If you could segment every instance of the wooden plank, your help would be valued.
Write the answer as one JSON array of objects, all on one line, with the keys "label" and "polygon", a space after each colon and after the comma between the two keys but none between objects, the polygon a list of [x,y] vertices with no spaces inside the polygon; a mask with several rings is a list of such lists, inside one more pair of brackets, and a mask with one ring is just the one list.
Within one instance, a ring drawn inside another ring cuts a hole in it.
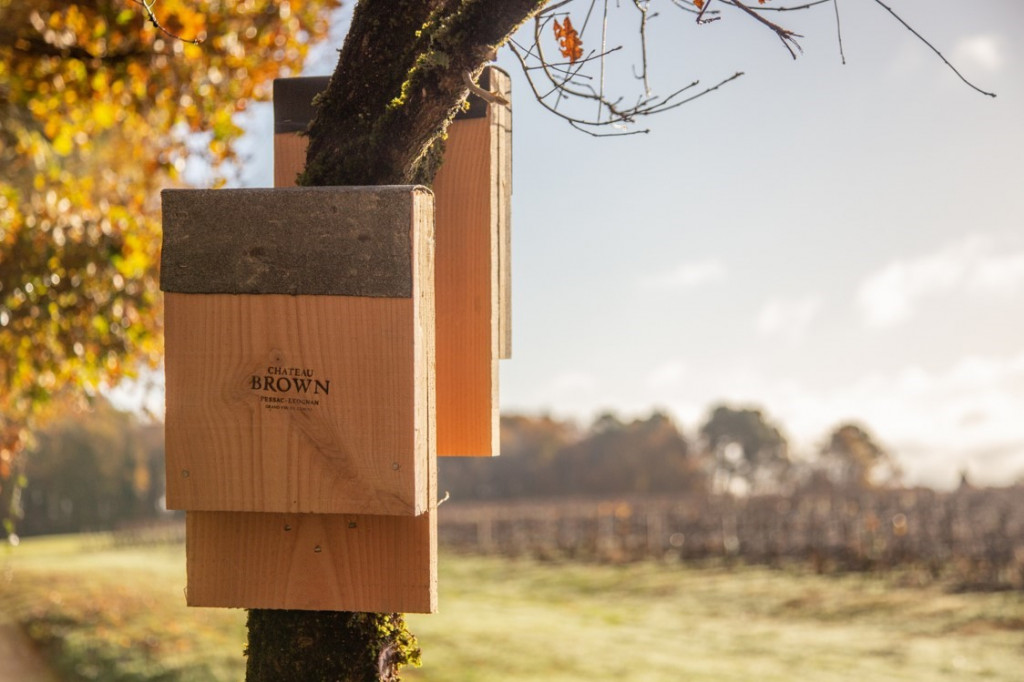
[{"label": "wooden plank", "polygon": [[[488,104],[485,117],[456,120],[449,129],[444,162],[434,181],[437,249],[436,289],[437,293],[438,413],[438,454],[461,456],[495,456],[500,450],[498,359],[509,351],[509,269],[508,254],[511,114],[508,105]],[[480,84],[508,99],[510,91],[509,77],[498,69],[490,69]]]},{"label": "wooden plank", "polygon": [[171,509],[342,513],[420,514],[428,507],[423,475],[428,455],[426,414],[416,414],[416,404],[426,393],[425,358],[416,359],[414,337],[416,324],[413,300],[357,297],[261,295],[193,295],[165,294],[167,503]]},{"label": "wooden plank", "polygon": [[[488,108],[488,117],[491,127],[491,160],[493,181],[492,185],[491,212],[496,228],[498,281],[497,310],[498,358],[511,359],[512,345],[511,316],[511,206],[512,184],[512,112],[510,106],[493,105]],[[511,101],[511,81],[508,74],[492,68],[489,81],[491,90],[507,101]]]},{"label": "wooden plank", "polygon": [[296,186],[296,177],[304,167],[307,144],[306,138],[296,133],[275,133],[274,140],[274,186],[280,188]]},{"label": "wooden plank", "polygon": [[376,187],[333,187],[213,190],[166,190],[162,191],[163,243],[161,262],[161,289],[178,293],[291,294],[411,297],[414,277],[420,276],[413,259],[415,233],[411,227],[418,215],[432,210],[432,196],[428,189],[412,186],[384,186]]},{"label": "wooden plank", "polygon": [[462,456],[490,456],[498,453],[498,425],[497,242],[492,219],[491,125],[487,118],[460,120],[452,124],[446,145],[446,159],[434,181],[437,259],[435,271],[438,367],[437,386],[439,454]]},{"label": "wooden plank", "polygon": [[188,583],[186,600],[190,606],[433,613],[437,607],[436,510],[414,517],[347,515],[306,515],[224,512],[188,512],[187,517],[186,546]]}]

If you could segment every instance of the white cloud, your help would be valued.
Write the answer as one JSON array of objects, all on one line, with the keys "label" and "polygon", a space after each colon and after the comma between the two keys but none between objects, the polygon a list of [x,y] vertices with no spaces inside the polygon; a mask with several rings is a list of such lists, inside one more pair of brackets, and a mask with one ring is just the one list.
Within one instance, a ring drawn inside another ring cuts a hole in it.
[{"label": "white cloud", "polygon": [[746,371],[725,379],[719,386],[722,399],[730,402],[761,405],[768,410],[768,417],[783,425],[797,452],[811,453],[833,427],[848,419],[862,423],[895,455],[905,471],[908,483],[947,487],[957,484],[960,470],[968,470],[976,484],[1006,485],[1024,474],[1024,351],[1015,355],[999,357],[969,356],[935,372],[911,365],[893,373],[871,373],[854,382],[833,388],[816,388],[795,380],[767,376],[757,371]]},{"label": "white cloud", "polygon": [[726,278],[728,271],[725,265],[718,259],[706,259],[706,260],[684,263],[670,271],[651,275],[642,279],[640,283],[643,288],[657,290],[680,291],[691,289],[704,284],[723,280]]},{"label": "white cloud", "polygon": [[646,386],[650,389],[659,389],[670,388],[679,384],[686,373],[686,366],[682,361],[676,360],[672,360],[657,367],[647,375]]},{"label": "white cloud", "polygon": [[567,371],[554,376],[548,385],[547,390],[554,393],[565,393],[590,390],[596,387],[598,383],[597,379],[590,373],[574,371]]},{"label": "white cloud", "polygon": [[781,336],[796,342],[802,339],[808,328],[822,306],[822,297],[817,295],[811,295],[796,299],[771,299],[759,312],[757,320],[757,329],[760,334],[767,336]]},{"label": "white cloud", "polygon": [[1002,255],[991,255],[978,262],[973,270],[967,283],[971,290],[980,293],[1010,293],[1024,287],[1024,251]]},{"label": "white cloud", "polygon": [[857,301],[868,324],[872,326],[890,326],[911,317],[915,304],[929,297],[945,294],[959,289],[976,294],[1009,294],[1021,289],[1024,284],[1024,251],[999,253],[992,239],[976,236],[970,236],[932,253],[915,258],[896,260],[866,278],[857,292]]},{"label": "white cloud", "polygon": [[952,52],[952,62],[956,64],[973,64],[988,70],[996,70],[1003,66],[1004,60],[1001,42],[996,36],[988,35],[975,35],[965,37],[958,41]]}]

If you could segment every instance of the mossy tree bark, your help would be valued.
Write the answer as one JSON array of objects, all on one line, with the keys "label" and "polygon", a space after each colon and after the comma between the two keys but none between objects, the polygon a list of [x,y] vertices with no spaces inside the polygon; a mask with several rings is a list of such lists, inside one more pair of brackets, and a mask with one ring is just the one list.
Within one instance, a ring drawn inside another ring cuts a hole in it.
[{"label": "mossy tree bark", "polygon": [[[440,155],[436,148],[452,118],[468,95],[468,80],[475,82],[482,69],[517,27],[545,4],[548,0],[360,0],[355,8],[349,32],[327,90],[318,97],[316,117],[310,127],[306,168],[298,182],[309,186],[432,183]],[[398,680],[401,666],[418,661],[419,651],[401,615],[272,610],[251,610],[248,623],[247,682],[374,682]]]}]

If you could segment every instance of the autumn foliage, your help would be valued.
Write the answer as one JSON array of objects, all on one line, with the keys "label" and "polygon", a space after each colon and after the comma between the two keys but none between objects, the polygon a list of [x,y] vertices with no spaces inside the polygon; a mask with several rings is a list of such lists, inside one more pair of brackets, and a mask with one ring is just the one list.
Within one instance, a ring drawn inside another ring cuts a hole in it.
[{"label": "autumn foliage", "polygon": [[233,117],[252,99],[269,99],[272,78],[298,71],[312,43],[326,37],[328,12],[339,0],[222,0],[206,3],[166,0],[151,3],[153,14],[135,0],[65,1],[47,0],[0,0],[0,461],[0,487],[9,475],[32,420],[52,397],[70,389],[94,390],[159,359],[161,343],[156,265],[159,246],[158,189],[182,182],[186,159],[197,153],[222,170],[236,159],[234,144],[242,132]]}]

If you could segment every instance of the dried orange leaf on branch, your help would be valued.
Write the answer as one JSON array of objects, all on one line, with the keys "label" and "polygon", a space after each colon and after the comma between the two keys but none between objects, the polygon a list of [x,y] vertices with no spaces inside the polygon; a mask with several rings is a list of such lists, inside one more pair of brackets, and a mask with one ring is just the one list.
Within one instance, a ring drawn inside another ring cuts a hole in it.
[{"label": "dried orange leaf on branch", "polygon": [[693,0],[693,4],[699,9],[703,9],[704,5],[704,0]]},{"label": "dried orange leaf on branch", "polygon": [[582,41],[573,25],[567,16],[561,24],[556,18],[553,25],[555,37],[559,42],[560,51],[563,57],[567,58],[572,65],[583,56]]}]

